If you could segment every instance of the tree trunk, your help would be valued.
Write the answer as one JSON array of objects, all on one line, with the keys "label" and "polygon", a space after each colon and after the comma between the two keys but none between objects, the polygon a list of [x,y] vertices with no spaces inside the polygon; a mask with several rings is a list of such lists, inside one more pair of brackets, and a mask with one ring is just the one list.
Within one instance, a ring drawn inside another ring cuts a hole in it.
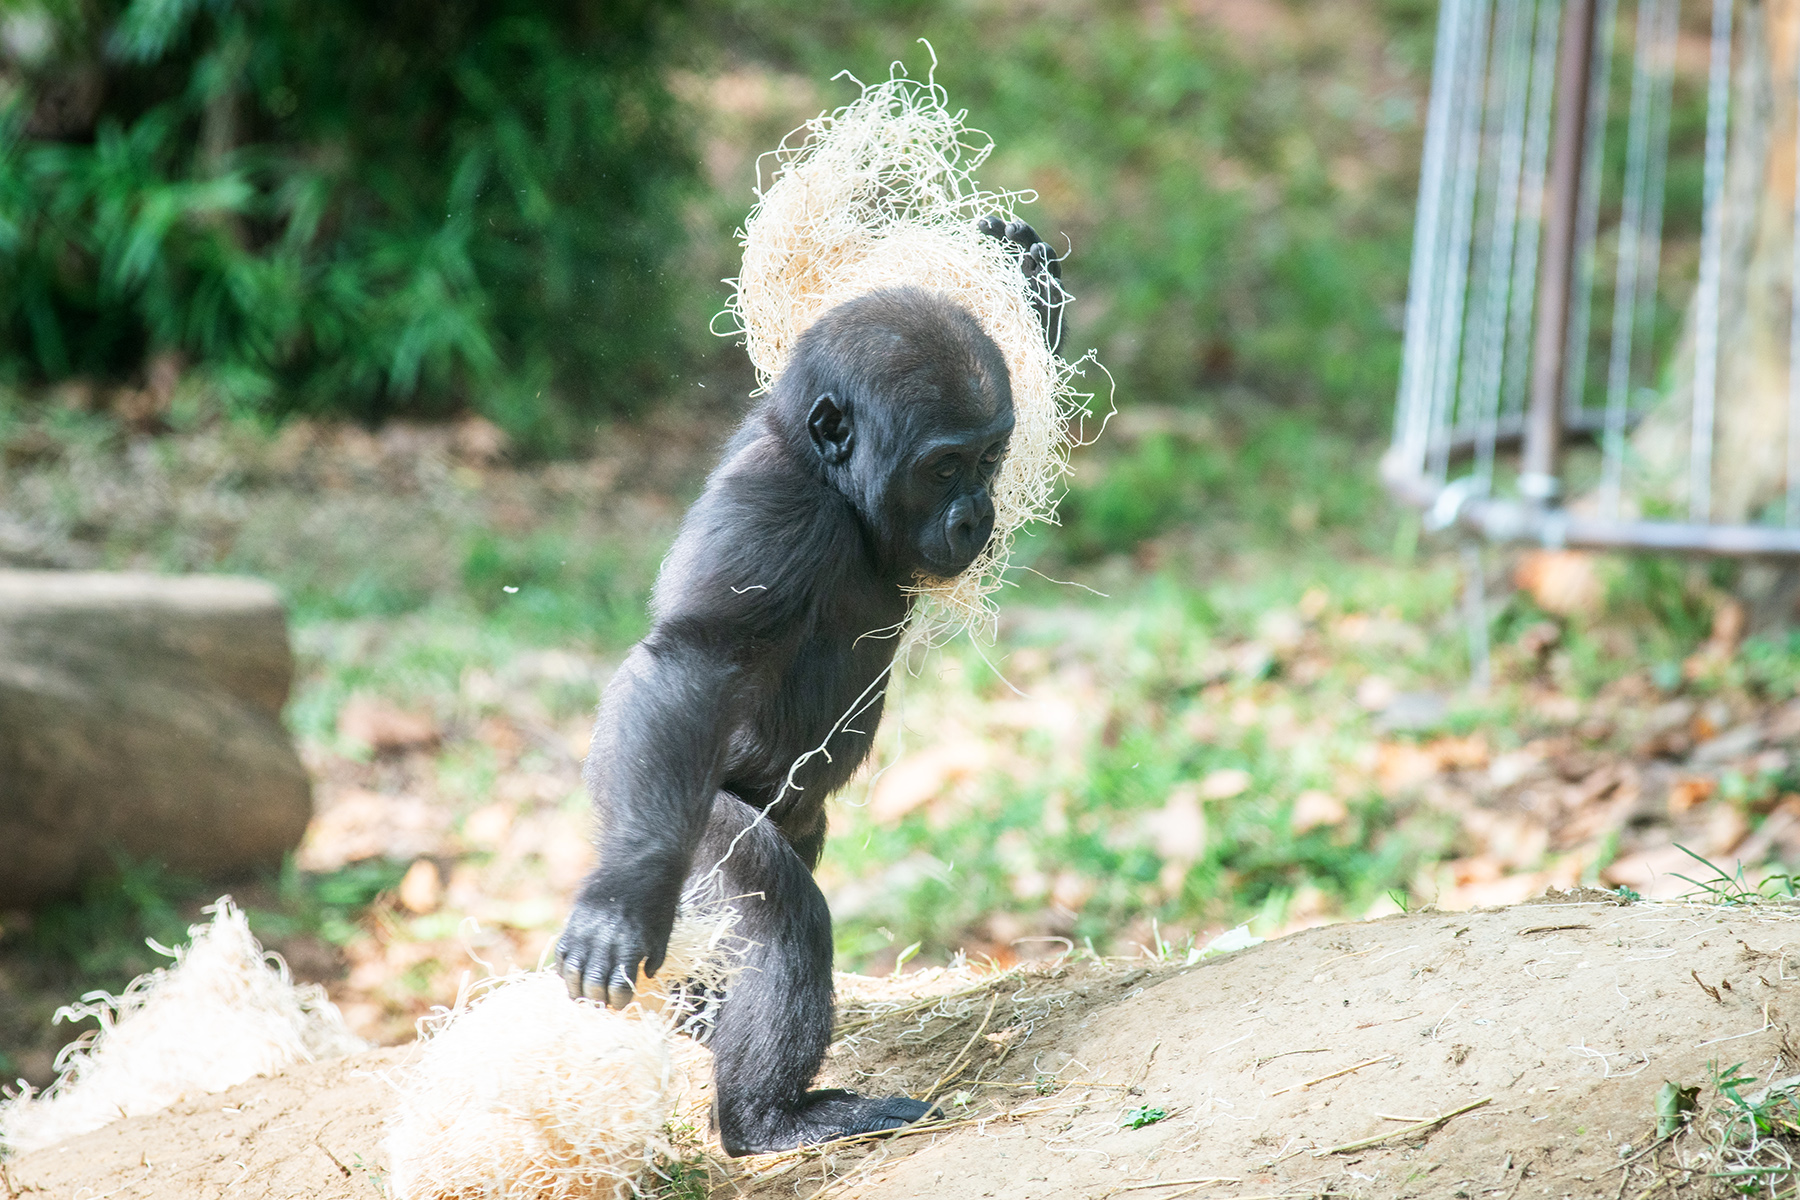
[{"label": "tree trunk", "polygon": [[258,581],[219,577],[175,578],[78,572],[0,571],[0,909],[72,892],[85,877],[115,869],[115,858],[159,861],[177,873],[216,877],[277,864],[299,841],[311,814],[310,782],[279,720],[293,672],[284,615],[276,590]]}]

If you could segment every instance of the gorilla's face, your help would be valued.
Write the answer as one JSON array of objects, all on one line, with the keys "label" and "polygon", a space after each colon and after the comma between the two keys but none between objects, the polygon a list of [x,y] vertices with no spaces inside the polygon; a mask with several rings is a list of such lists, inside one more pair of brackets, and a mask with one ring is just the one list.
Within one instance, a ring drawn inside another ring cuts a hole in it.
[{"label": "gorilla's face", "polygon": [[950,578],[967,569],[982,553],[993,533],[995,510],[990,489],[1006,451],[1013,428],[1013,414],[1008,401],[984,425],[955,430],[939,425],[936,436],[922,440],[894,478],[891,488],[917,559],[914,569],[928,576]]},{"label": "gorilla's face", "polygon": [[829,480],[858,510],[884,572],[898,579],[955,577],[975,562],[992,536],[995,514],[990,488],[1014,428],[1014,415],[1006,363],[997,346],[967,311],[943,297],[912,287],[876,292],[832,309],[801,337],[793,379],[784,376],[780,388],[794,387],[788,401],[804,408],[806,432]]}]

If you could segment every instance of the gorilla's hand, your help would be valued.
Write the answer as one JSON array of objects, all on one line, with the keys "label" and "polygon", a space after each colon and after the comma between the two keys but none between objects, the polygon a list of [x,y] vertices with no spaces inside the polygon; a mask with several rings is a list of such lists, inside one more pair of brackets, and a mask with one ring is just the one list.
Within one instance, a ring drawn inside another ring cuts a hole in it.
[{"label": "gorilla's hand", "polygon": [[1006,222],[995,214],[978,220],[977,227],[981,233],[1011,244],[1020,252],[1020,269],[1028,280],[1034,309],[1043,325],[1048,343],[1053,353],[1059,348],[1063,330],[1063,310],[1068,298],[1061,284],[1060,260],[1053,247],[1043,240],[1029,224],[1018,221]]},{"label": "gorilla's hand", "polygon": [[639,963],[652,977],[663,964],[675,914],[675,903],[644,902],[642,888],[620,884],[596,871],[582,887],[557,946],[560,973],[572,997],[584,997],[619,1009],[632,1001]]}]

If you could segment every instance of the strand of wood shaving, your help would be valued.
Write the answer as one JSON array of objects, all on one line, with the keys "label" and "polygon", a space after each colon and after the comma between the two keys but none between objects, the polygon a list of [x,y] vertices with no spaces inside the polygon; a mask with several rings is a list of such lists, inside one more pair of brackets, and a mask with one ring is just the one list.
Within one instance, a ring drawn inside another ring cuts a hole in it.
[{"label": "strand of wood shaving", "polygon": [[998,992],[991,997],[987,1010],[980,1024],[949,1065],[922,1098],[929,1103],[938,1096],[945,1083],[962,1065],[965,1058],[989,1025],[999,998]]},{"label": "strand of wood shaving", "polygon": [[1327,1155],[1346,1153],[1369,1148],[1394,1139],[1408,1136],[1443,1123],[1454,1117],[1492,1103],[1493,1097],[1489,1096],[1399,1130],[1395,1130],[1368,1138],[1334,1147],[1324,1152]]},{"label": "strand of wood shaving", "polygon": [[1296,1090],[1304,1090],[1322,1082],[1355,1072],[1368,1066],[1391,1060],[1394,1056],[1390,1054],[1367,1060],[1331,1073],[1297,1084],[1290,1085],[1269,1094],[1271,1098]]}]

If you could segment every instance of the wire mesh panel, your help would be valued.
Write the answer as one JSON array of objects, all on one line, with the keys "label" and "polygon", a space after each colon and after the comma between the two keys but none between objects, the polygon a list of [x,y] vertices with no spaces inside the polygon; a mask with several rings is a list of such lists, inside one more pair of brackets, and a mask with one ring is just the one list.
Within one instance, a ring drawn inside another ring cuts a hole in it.
[{"label": "wire mesh panel", "polygon": [[1426,509],[1430,527],[1459,523],[1493,539],[1750,555],[1800,555],[1800,322],[1794,301],[1800,272],[1800,0],[1443,0],[1425,137],[1395,431],[1382,471],[1393,492]]}]

